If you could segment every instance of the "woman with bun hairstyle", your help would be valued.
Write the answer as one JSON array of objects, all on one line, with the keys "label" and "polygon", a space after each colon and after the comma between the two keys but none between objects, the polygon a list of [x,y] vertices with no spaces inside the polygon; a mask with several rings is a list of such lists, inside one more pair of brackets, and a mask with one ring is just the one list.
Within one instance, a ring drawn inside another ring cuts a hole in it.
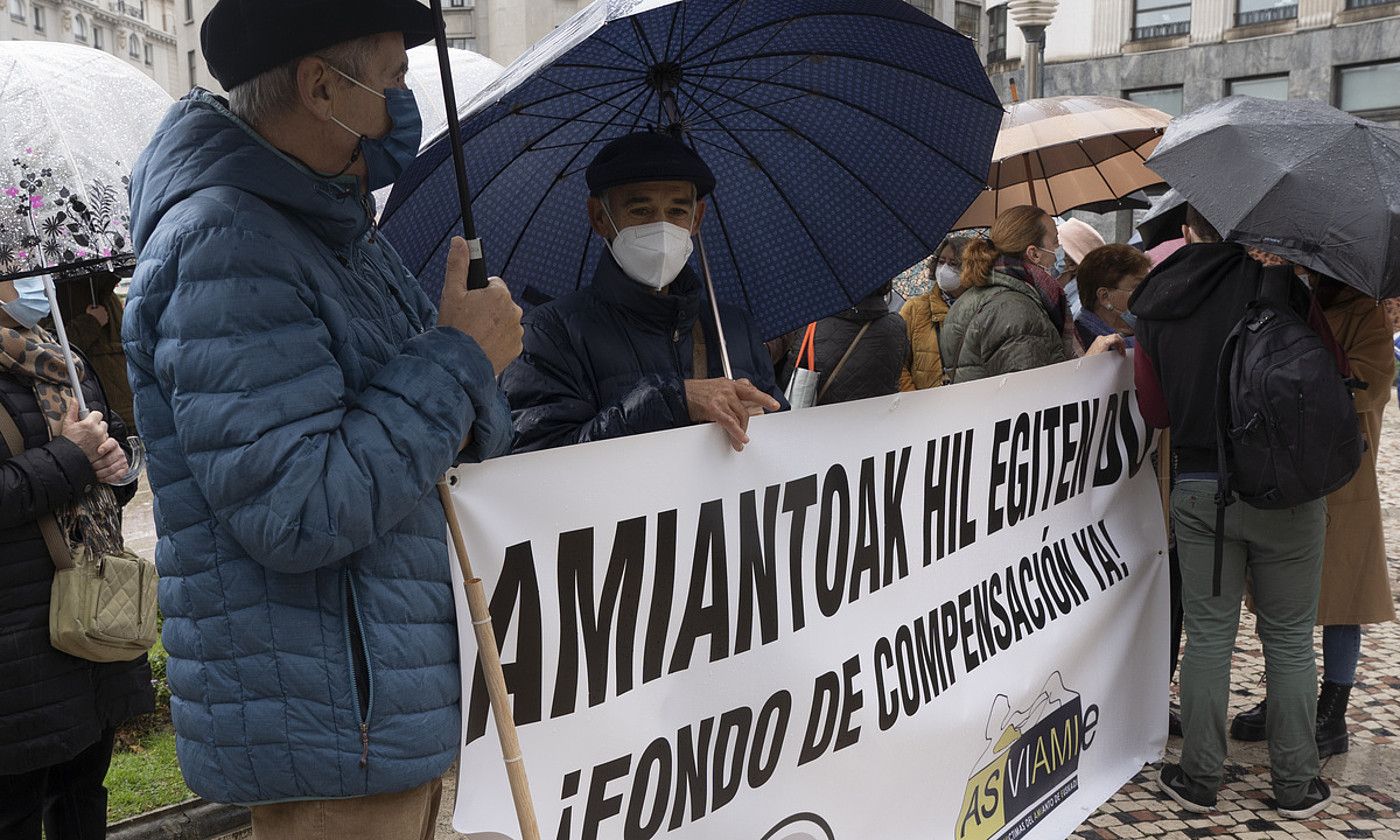
[{"label": "woman with bun hairstyle", "polygon": [[1017,206],[1002,213],[993,224],[987,237],[969,242],[962,252],[962,285],[966,288],[950,311],[940,334],[940,354],[948,381],[954,384],[1055,364],[1084,355],[1093,355],[1111,350],[1123,352],[1124,344],[1121,335],[1101,336],[1084,353],[1075,335],[1064,290],[1050,272],[1055,264],[1059,238],[1053,219],[1043,210],[1030,206]]}]

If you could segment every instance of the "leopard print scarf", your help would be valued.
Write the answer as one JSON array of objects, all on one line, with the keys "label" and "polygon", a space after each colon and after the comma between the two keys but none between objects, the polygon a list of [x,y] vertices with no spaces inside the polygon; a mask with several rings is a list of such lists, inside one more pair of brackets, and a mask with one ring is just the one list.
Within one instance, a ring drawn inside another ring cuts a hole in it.
[{"label": "leopard print scarf", "polygon": [[[48,427],[50,440],[60,435],[70,405],[76,406],[76,399],[69,381],[62,351],[56,340],[41,328],[21,329],[0,325],[0,369],[21,380],[31,382],[39,407]],[[88,488],[75,502],[55,513],[60,529],[72,549],[82,544],[96,557],[121,551],[122,541],[119,510],[111,486],[100,484]],[[80,381],[87,375],[82,358],[74,358]]]}]

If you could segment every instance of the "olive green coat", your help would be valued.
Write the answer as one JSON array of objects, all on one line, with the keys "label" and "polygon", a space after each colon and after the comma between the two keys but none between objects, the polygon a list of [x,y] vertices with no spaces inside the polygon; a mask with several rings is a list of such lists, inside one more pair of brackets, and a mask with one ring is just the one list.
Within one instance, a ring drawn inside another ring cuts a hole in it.
[{"label": "olive green coat", "polygon": [[940,332],[939,344],[945,376],[953,384],[1037,368],[1070,360],[1073,356],[1064,335],[1052,322],[1043,305],[1038,291],[1026,282],[994,269],[986,285],[969,288],[961,294],[951,308]]}]

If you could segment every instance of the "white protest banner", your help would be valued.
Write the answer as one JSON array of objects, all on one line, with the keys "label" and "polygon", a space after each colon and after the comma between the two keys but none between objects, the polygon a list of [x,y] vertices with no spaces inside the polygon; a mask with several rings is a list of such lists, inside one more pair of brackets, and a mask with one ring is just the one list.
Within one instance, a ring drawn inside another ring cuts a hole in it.
[{"label": "white protest banner", "polygon": [[[1063,838],[1164,748],[1168,678],[1166,541],[1148,434],[1136,410],[1130,361],[1110,354],[998,379],[755,419],[748,449],[734,454],[718,427],[699,427],[513,457],[458,470],[453,493],[472,562],[486,585],[541,829],[547,839],[803,840]],[[519,837],[469,620],[459,594],[464,700],[461,766],[454,826],[482,838]]]}]

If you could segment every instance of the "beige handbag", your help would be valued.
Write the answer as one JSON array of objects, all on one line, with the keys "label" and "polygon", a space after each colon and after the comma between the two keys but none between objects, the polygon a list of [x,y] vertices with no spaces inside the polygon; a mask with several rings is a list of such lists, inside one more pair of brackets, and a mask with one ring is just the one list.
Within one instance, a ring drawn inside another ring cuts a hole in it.
[{"label": "beige handbag", "polygon": [[[113,554],[94,556],[84,547],[70,551],[54,517],[51,513],[40,520],[40,528],[56,570],[51,590],[49,621],[51,645],[60,651],[94,662],[130,661],[147,652],[155,642],[157,634],[157,576],[154,563],[125,549]],[[10,414],[0,407],[0,429],[13,457],[23,451],[22,435]]]}]

